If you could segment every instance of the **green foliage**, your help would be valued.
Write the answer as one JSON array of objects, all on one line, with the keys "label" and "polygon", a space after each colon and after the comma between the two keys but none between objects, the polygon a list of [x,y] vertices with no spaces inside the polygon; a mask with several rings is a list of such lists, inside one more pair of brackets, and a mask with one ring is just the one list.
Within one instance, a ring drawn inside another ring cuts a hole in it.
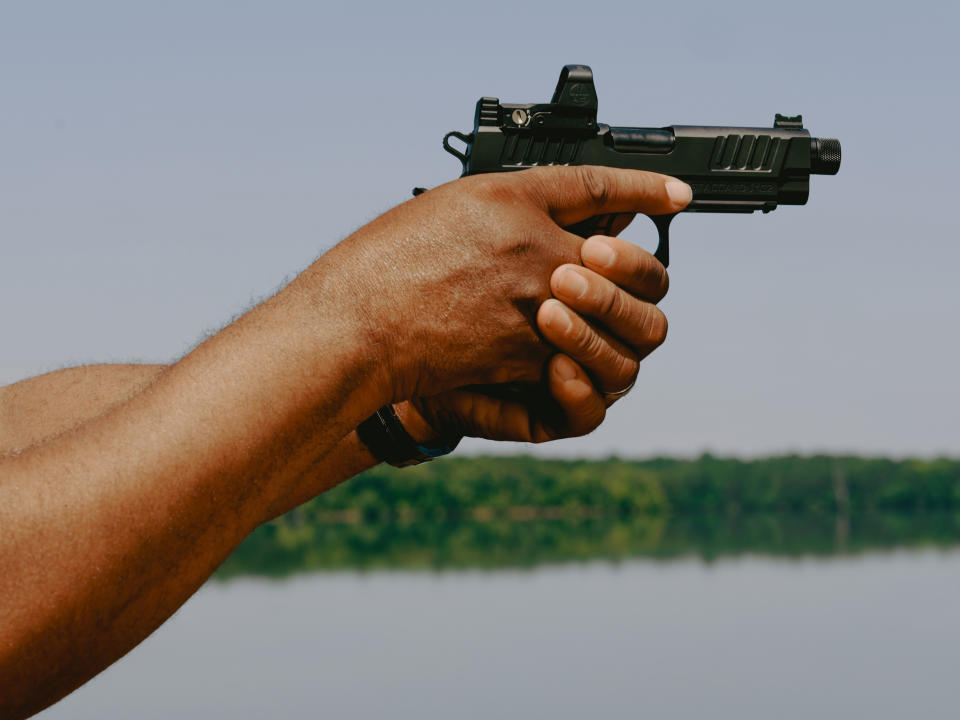
[{"label": "green foliage", "polygon": [[794,555],[860,551],[867,548],[923,544],[948,545],[960,541],[960,462],[793,456],[745,461],[703,456],[695,460],[656,459],[645,461],[568,461],[515,457],[451,458],[403,470],[380,465],[257,530],[221,568],[220,577],[249,573],[279,575],[310,569],[395,567],[422,568],[524,566],[547,562],[695,555],[706,559],[743,552]]},{"label": "green foliage", "polygon": [[856,512],[952,510],[960,507],[960,461],[891,460],[820,456],[807,457],[793,456],[746,461],[703,456],[695,460],[658,459],[643,461],[627,461],[614,458],[597,461],[542,460],[527,456],[507,457],[450,458],[401,470],[382,464],[304,505],[305,516],[314,518],[343,512],[358,513],[367,521],[385,520],[411,514],[418,517],[468,517],[478,507],[499,515],[513,508],[566,508],[572,517],[585,508],[605,514],[633,514],[757,512]]}]

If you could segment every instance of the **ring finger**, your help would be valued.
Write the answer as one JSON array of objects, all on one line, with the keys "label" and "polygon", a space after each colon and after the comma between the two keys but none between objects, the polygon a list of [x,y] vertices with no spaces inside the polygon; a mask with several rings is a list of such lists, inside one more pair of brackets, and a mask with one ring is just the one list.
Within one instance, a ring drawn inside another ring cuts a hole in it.
[{"label": "ring finger", "polygon": [[639,368],[639,359],[633,350],[609,334],[593,326],[559,300],[551,297],[541,305],[537,318],[538,326],[547,341],[574,360],[591,376],[598,391],[607,394],[621,392],[635,381]]}]

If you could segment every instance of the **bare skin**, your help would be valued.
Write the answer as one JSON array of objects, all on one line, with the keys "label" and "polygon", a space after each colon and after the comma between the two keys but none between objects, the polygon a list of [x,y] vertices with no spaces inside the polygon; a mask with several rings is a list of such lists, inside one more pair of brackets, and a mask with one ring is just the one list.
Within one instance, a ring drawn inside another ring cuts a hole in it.
[{"label": "bare skin", "polygon": [[[611,315],[595,304],[618,274],[609,267],[589,279],[596,290],[545,310],[544,301],[564,283],[553,270],[579,261],[582,241],[561,228],[602,213],[672,212],[683,205],[670,199],[663,176],[599,169],[552,168],[500,177],[467,178],[432,191],[385,214],[337,246],[282,291],[169,367],[149,370],[121,369],[124,379],[88,383],[91,410],[71,416],[28,386],[7,388],[0,400],[9,427],[12,406],[46,408],[51,419],[24,431],[0,462],[0,576],[5,580],[0,609],[0,715],[23,718],[50,704],[127,652],[181,605],[250,531],[265,520],[373,463],[351,432],[361,420],[386,402],[405,406],[406,422],[436,429],[445,423],[491,436],[538,440],[588,431],[604,418],[601,394],[630,384],[641,353],[662,341],[665,323],[648,321],[649,332],[623,339],[629,313]],[[503,382],[535,382],[543,378],[568,417],[567,428],[547,424],[536,410],[460,387]],[[555,311],[572,309],[606,326],[595,340],[573,320],[567,329],[545,327]],[[621,302],[654,317],[647,306],[657,293],[636,292],[624,281]],[[538,319],[541,333],[566,355],[555,352],[536,330]]]},{"label": "bare skin", "polygon": [[[567,297],[568,305],[551,298],[543,303],[537,317],[539,330],[555,347],[564,349],[572,364],[557,356],[552,362],[551,394],[561,407],[564,424],[559,427],[535,422],[531,428],[528,408],[505,402],[474,389],[462,389],[395,405],[404,425],[419,442],[430,443],[443,434],[453,432],[473,437],[524,442],[538,442],[590,433],[603,421],[605,408],[614,402],[601,396],[594,386],[595,377],[612,387],[634,381],[640,358],[665,339],[665,321],[652,304],[666,295],[667,275],[650,254],[616,237],[589,237],[581,250],[581,266],[562,266],[553,273],[551,284],[555,297]],[[0,390],[0,455],[18,452],[69,431],[123,403],[155,381],[169,365],[155,364],[77,366],[25,380]],[[313,482],[297,488],[266,514],[269,520],[368,468],[377,462],[352,430],[324,457]],[[586,287],[570,293],[563,281],[569,269],[585,274]],[[612,249],[613,256],[599,255],[604,247]],[[563,378],[557,374],[557,364],[566,369]]]},{"label": "bare skin", "polygon": [[[18,453],[38,443],[47,442],[112,409],[146,388],[171,366],[164,365],[98,365],[65,369],[26,380],[0,390],[0,453]],[[564,376],[552,371],[547,382],[567,421],[560,427],[543,428],[536,439],[523,424],[512,427],[509,419],[495,409],[480,404],[464,407],[453,401],[454,392],[429,399],[431,408],[449,418],[455,413],[456,417],[444,426],[436,419],[436,426],[429,424],[412,402],[397,403],[395,408],[404,426],[418,442],[430,444],[443,434],[449,434],[453,422],[459,434],[531,442],[543,441],[548,436],[571,437],[588,433],[603,421],[605,401],[594,388],[588,375],[575,362],[555,356],[550,367],[567,367]],[[314,475],[266,510],[264,522],[277,516],[379,463],[352,430],[318,463]],[[488,398],[493,405],[506,406],[501,402]]]}]

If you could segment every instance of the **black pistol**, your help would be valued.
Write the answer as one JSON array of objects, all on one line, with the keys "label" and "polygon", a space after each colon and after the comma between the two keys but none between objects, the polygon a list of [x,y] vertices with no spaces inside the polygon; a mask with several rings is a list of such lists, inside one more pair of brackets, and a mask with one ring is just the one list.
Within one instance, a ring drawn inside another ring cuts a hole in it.
[{"label": "black pistol", "polygon": [[[551,102],[539,104],[502,104],[497,98],[483,97],[477,103],[473,133],[449,132],[444,138],[443,147],[463,163],[463,176],[552,165],[595,165],[652,171],[680,178],[693,188],[693,198],[684,212],[772,212],[779,204],[802,205],[808,200],[810,174],[835,175],[841,164],[841,147],[838,139],[812,137],[803,126],[802,117],[777,115],[772,128],[746,127],[676,126],[653,128],[611,126],[597,122],[597,96],[591,69],[583,65],[566,65],[562,71]],[[656,256],[666,266],[669,261],[669,224],[675,215],[652,216],[660,235]],[[466,145],[461,151],[450,144],[455,137]]]}]

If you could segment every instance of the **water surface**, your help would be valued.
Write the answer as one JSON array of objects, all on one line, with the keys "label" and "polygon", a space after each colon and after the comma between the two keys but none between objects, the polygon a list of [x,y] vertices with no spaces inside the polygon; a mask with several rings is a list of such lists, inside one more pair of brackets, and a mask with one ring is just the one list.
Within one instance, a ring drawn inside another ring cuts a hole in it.
[{"label": "water surface", "polygon": [[699,559],[598,561],[522,569],[429,571],[326,572],[276,580],[244,578],[208,583],[174,618],[119,663],[41,716],[44,720],[98,718],[452,718],[533,717],[765,718],[864,717],[873,718],[956,718],[956,679],[960,650],[960,550],[928,549],[793,559],[740,556],[707,563]]}]

